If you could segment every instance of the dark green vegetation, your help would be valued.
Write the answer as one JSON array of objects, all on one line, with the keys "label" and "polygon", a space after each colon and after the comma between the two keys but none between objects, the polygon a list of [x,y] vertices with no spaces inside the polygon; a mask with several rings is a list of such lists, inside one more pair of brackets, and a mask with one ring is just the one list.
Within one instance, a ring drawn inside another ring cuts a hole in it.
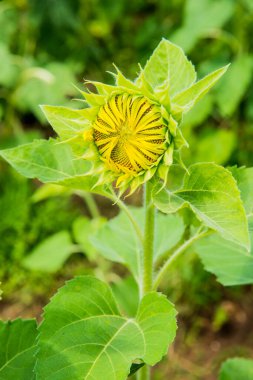
[{"label": "dark green vegetation", "polygon": [[[79,96],[72,83],[81,87],[83,77],[108,82],[112,79],[103,73],[112,69],[111,61],[121,68],[125,74],[133,78],[138,68],[133,62],[144,63],[162,37],[166,37],[182,46],[195,64],[201,76],[232,61],[232,66],[222,81],[184,120],[184,131],[192,149],[184,151],[186,162],[213,161],[219,164],[253,166],[253,62],[252,55],[253,9],[251,1],[213,0],[163,1],[65,1],[0,1],[0,116],[1,120],[0,139],[1,149],[52,134],[37,104],[70,105],[70,97]],[[116,283],[118,279],[108,262],[98,256],[80,230],[94,230],[103,222],[93,213],[96,219],[91,223],[82,215],[91,215],[80,195],[58,194],[56,189],[46,188],[44,194],[35,192],[39,184],[22,179],[1,161],[0,210],[1,219],[0,260],[0,273],[6,306],[2,306],[4,316],[9,317],[4,310],[10,310],[10,317],[18,316],[25,306],[13,311],[8,307],[7,302],[20,299],[24,305],[46,304],[48,294],[53,294],[58,283],[77,274],[94,273]],[[179,279],[176,265],[171,280],[164,286],[173,301],[177,302],[187,333],[181,340],[190,350],[203,334],[218,343],[228,334],[227,346],[223,353],[214,345],[214,362],[205,371],[184,362],[173,370],[183,379],[207,379],[225,357],[238,355],[249,357],[252,353],[250,331],[246,344],[242,344],[245,336],[237,336],[233,344],[234,330],[241,326],[238,321],[242,312],[247,332],[251,329],[252,304],[249,300],[250,287],[222,288],[216,284],[213,277],[202,270],[202,266],[189,257],[179,269],[183,276]],[[51,246],[65,247],[67,263],[57,262],[53,268],[37,268],[24,259],[43,241],[58,233],[56,242],[51,240]],[[99,198],[100,212],[107,217],[111,216],[109,205]],[[195,347],[196,355],[189,360],[197,364],[199,355]],[[116,292],[123,294],[127,287],[124,283]],[[166,377],[165,370],[161,369],[161,379]],[[135,310],[133,305],[123,305],[130,310]],[[209,345],[208,339],[202,343],[204,347]],[[199,360],[205,363],[206,356]],[[117,267],[120,274],[123,268]],[[84,260],[83,251],[88,258]]]}]

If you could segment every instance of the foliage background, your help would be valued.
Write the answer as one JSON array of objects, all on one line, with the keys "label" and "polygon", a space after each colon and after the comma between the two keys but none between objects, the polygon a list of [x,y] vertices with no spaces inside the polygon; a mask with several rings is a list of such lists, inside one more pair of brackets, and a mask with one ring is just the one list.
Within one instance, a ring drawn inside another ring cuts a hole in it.
[{"label": "foliage background", "polygon": [[[203,77],[209,71],[231,62],[231,67],[220,83],[184,120],[183,127],[191,149],[184,152],[185,162],[210,161],[225,165],[253,166],[253,39],[253,4],[251,0],[136,0],[131,2],[126,0],[60,0],[0,0],[0,148],[10,147],[53,134],[37,105],[43,104],[81,106],[72,100],[79,95],[72,84],[82,87],[84,78],[108,82],[112,80],[106,71],[113,71],[112,61],[132,80],[138,70],[137,62],[143,65],[163,36],[182,46]],[[0,277],[4,291],[0,314],[5,318],[38,315],[41,307],[64,280],[80,273],[94,273],[108,281],[117,282],[123,273],[121,267],[112,267],[109,263],[92,252],[87,239],[80,243],[78,232],[80,226],[91,226],[83,216],[91,216],[84,194],[58,194],[58,190],[50,188],[38,193],[39,184],[22,178],[1,161],[0,169]],[[236,355],[252,356],[252,287],[223,288],[215,282],[214,277],[206,273],[192,255],[175,267],[167,284],[163,284],[170,298],[178,305],[182,328],[169,361],[160,366],[155,378],[161,379],[168,373],[179,379],[211,379],[224,357]],[[71,240],[69,244],[69,258],[64,265],[59,264],[54,274],[24,268],[24,260],[42,241],[62,231],[68,231]],[[98,197],[96,201],[103,216],[112,217],[115,213],[110,204]],[[141,196],[137,194],[130,201],[138,206]],[[207,354],[201,351],[210,348]]]}]

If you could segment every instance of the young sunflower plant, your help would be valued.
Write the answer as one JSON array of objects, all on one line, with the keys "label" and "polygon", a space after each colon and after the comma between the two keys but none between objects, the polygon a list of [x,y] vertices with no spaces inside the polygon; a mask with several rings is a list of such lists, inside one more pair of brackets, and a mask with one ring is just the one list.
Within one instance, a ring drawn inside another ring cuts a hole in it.
[{"label": "young sunflower plant", "polygon": [[[183,117],[211,88],[227,70],[227,65],[197,81],[194,67],[184,54],[181,48],[163,39],[134,81],[129,80],[116,67],[114,72],[115,85],[109,85],[96,82],[86,82],[86,91],[80,91],[84,98],[85,106],[78,109],[42,105],[46,117],[58,135],[57,139],[37,140],[28,144],[0,152],[1,156],[24,176],[74,189],[79,189],[109,197],[121,210],[119,215],[102,226],[90,242],[99,253],[108,259],[126,266],[138,288],[136,294],[131,287],[126,297],[133,299],[137,293],[136,310],[120,312],[125,301],[119,298],[120,310],[109,285],[92,276],[81,276],[73,279],[60,289],[45,308],[42,323],[36,331],[36,322],[18,320],[6,325],[0,325],[0,332],[3,336],[3,347],[9,348],[7,337],[22,331],[23,344],[14,344],[2,360],[5,364],[0,369],[0,378],[25,380],[29,379],[44,380],[124,380],[129,376],[137,376],[141,380],[150,379],[150,367],[159,362],[166,353],[176,334],[176,311],[173,304],[162,294],[157,291],[168,275],[172,263],[194,244],[206,268],[216,274],[221,282],[227,285],[253,282],[253,276],[243,270],[233,272],[234,265],[226,266],[224,246],[235,255],[231,259],[245,267],[252,258],[247,255],[250,245],[248,226],[253,210],[253,204],[250,198],[253,188],[250,169],[224,168],[213,163],[198,163],[186,168],[181,159],[181,148],[187,145],[180,126]],[[144,185],[144,206],[138,209],[127,206],[123,198]],[[185,172],[181,186],[172,191],[168,186],[171,166],[181,165]],[[24,360],[16,365],[15,358],[22,354]],[[184,208],[191,210],[184,215]]]}]

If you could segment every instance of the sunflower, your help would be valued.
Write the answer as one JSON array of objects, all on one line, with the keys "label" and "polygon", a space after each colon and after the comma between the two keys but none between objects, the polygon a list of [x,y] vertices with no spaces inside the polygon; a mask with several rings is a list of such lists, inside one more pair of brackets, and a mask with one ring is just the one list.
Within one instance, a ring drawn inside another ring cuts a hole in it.
[{"label": "sunflower", "polygon": [[88,145],[82,158],[91,160],[92,168],[89,174],[99,175],[99,179],[95,186],[110,183],[114,181],[121,194],[130,188],[130,193],[134,192],[138,187],[155,176],[166,182],[168,172],[173,160],[173,148],[179,148],[186,143],[177,127],[177,123],[169,112],[168,107],[161,103],[162,91],[153,92],[142,74],[135,83],[130,81],[117,69],[115,86],[106,85],[96,82],[88,82],[96,87],[97,93],[81,92],[88,105],[92,115],[89,119],[89,124],[84,127],[83,138]]}]

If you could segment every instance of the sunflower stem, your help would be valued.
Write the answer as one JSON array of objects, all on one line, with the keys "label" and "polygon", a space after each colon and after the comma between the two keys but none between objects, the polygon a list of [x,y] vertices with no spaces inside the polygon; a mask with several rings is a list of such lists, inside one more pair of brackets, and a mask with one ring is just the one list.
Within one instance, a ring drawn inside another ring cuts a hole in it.
[{"label": "sunflower stem", "polygon": [[190,247],[193,243],[200,239],[213,233],[213,231],[211,230],[202,230],[203,226],[201,226],[197,232],[174,251],[171,256],[167,259],[162,267],[158,273],[154,282],[153,289],[155,292],[163,279],[168,272],[170,267],[179,256],[184,253],[186,249]]},{"label": "sunflower stem", "polygon": [[[154,243],[155,217],[155,208],[153,204],[151,195],[153,186],[151,181],[149,181],[145,184],[144,191],[144,196],[145,218],[144,240],[143,243],[143,268],[141,294],[143,296],[151,291],[152,291],[153,281],[153,265]],[[138,380],[151,380],[151,369],[149,365],[144,365],[138,372]]]},{"label": "sunflower stem", "polygon": [[145,210],[145,228],[144,232],[143,253],[143,290],[142,294],[144,295],[152,290],[153,278],[153,264],[154,242],[155,215],[155,208],[152,202],[151,194],[152,190],[152,184],[149,180],[145,186],[144,196],[145,196],[144,204]]},{"label": "sunflower stem", "polygon": [[91,194],[87,192],[82,192],[83,199],[84,199],[88,208],[90,214],[92,218],[98,218],[100,216],[100,212],[95,200],[92,194]]},{"label": "sunflower stem", "polygon": [[138,371],[137,376],[137,380],[150,380],[151,376],[150,378],[150,367],[146,365],[144,366]]},{"label": "sunflower stem", "polygon": [[111,198],[117,205],[121,210],[125,212],[133,227],[139,240],[141,245],[143,245],[143,235],[141,230],[137,222],[131,212],[129,208],[124,202],[119,199],[112,188],[110,189],[112,194]]}]

